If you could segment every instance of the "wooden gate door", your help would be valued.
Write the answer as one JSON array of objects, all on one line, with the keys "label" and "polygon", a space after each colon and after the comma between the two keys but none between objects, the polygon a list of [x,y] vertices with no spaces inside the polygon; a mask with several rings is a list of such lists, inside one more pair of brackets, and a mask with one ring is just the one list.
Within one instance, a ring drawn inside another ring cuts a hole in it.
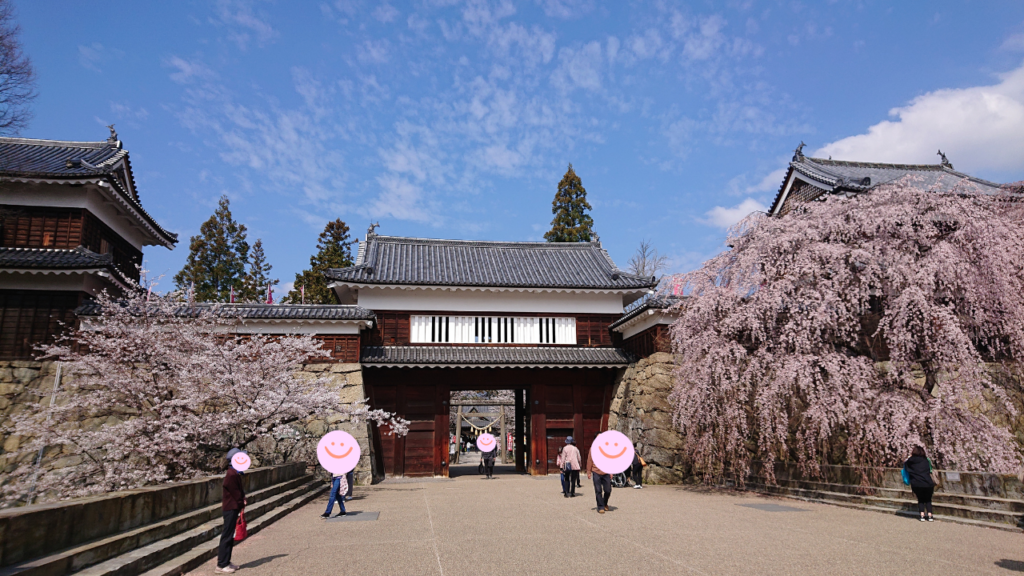
[{"label": "wooden gate door", "polygon": [[382,456],[379,461],[383,466],[385,477],[412,477],[447,476],[449,435],[448,408],[449,389],[447,385],[431,383],[420,384],[414,381],[390,383],[385,378],[384,382],[365,385],[371,395],[371,407],[395,413],[410,422],[408,434],[402,438],[387,432],[391,431],[385,427],[381,429],[374,428],[375,446],[379,446]]}]

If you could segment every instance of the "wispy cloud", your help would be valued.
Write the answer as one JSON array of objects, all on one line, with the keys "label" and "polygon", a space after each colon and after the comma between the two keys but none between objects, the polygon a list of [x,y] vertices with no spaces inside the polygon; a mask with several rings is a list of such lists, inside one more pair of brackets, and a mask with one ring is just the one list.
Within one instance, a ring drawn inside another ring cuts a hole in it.
[{"label": "wispy cloud", "polygon": [[217,14],[218,22],[229,28],[228,38],[242,50],[246,50],[250,42],[254,39],[258,44],[263,45],[276,38],[279,34],[267,21],[267,17],[257,13],[254,7],[254,0],[217,0]]}]

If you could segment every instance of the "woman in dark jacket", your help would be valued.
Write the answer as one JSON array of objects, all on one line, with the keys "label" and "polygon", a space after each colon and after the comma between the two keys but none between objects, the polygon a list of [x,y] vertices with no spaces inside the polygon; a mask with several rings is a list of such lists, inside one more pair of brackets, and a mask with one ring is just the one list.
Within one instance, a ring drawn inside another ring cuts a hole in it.
[{"label": "woman in dark jacket", "polygon": [[932,498],[935,484],[931,476],[931,464],[926,455],[924,448],[916,445],[913,449],[911,458],[906,461],[904,467],[908,475],[911,488],[917,498],[920,515],[920,521],[933,521],[932,508]]}]

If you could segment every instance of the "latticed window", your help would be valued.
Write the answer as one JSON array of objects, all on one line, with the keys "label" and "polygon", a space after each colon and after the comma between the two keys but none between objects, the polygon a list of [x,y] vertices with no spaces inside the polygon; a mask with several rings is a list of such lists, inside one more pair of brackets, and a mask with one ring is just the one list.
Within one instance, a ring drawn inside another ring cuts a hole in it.
[{"label": "latticed window", "polygon": [[412,315],[410,341],[414,343],[444,343],[463,344],[486,343],[519,344],[555,344],[576,345],[576,319],[572,317],[502,317],[480,316],[440,316]]}]

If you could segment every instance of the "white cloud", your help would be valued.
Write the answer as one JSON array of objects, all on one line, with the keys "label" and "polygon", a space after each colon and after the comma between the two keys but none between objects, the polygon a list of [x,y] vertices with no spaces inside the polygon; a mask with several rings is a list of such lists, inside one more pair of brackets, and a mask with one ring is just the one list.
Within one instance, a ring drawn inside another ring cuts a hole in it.
[{"label": "white cloud", "polygon": [[241,50],[245,50],[254,35],[259,44],[264,44],[278,36],[278,32],[262,18],[253,11],[252,3],[241,0],[219,0],[217,4],[217,11],[220,22],[233,28],[227,37],[236,43]]},{"label": "white cloud", "polygon": [[400,15],[399,11],[389,4],[385,3],[379,6],[374,10],[373,15],[374,18],[383,23],[389,23],[395,20]]},{"label": "white cloud", "polygon": [[727,229],[755,211],[767,211],[768,208],[760,202],[752,198],[748,198],[736,206],[730,207],[717,206],[706,212],[703,222],[720,228]]},{"label": "white cloud", "polygon": [[593,0],[536,0],[547,16],[568,19],[580,17],[588,13],[593,9],[594,5]]},{"label": "white cloud", "polygon": [[[542,63],[547,64],[553,57],[555,50],[555,36],[535,26],[530,30],[516,23],[509,23],[508,27],[496,27],[488,36],[488,44],[497,54],[503,57],[515,56],[523,63],[529,67],[536,66]],[[517,52],[512,50],[518,48]]]},{"label": "white cloud", "polygon": [[905,163],[937,163],[936,150],[941,149],[958,170],[969,172],[980,170],[1020,170],[1024,145],[1024,66],[1000,76],[998,84],[958,89],[942,89],[919,96],[905,106],[892,109],[889,115],[895,119],[883,121],[870,127],[867,133],[849,137],[830,143],[815,151],[814,155],[845,160]]},{"label": "white cloud", "polygon": [[358,59],[363,63],[374,63],[379,64],[387,62],[389,58],[390,44],[387,39],[382,39],[378,41],[367,40],[357,47],[357,51]]},{"label": "white cloud", "polygon": [[144,107],[134,108],[126,104],[114,102],[111,102],[111,111],[120,118],[131,120],[136,120],[141,121],[149,117],[149,112]]},{"label": "white cloud", "polygon": [[688,60],[706,60],[712,57],[722,46],[726,40],[722,30],[727,23],[720,15],[712,15],[700,19],[699,24],[695,33],[684,33],[685,38],[683,50],[683,57]]},{"label": "white cloud", "polygon": [[382,190],[377,198],[362,211],[371,218],[392,217],[397,219],[424,222],[437,221],[430,210],[423,206],[423,194],[421,188],[402,177],[391,174],[387,174],[376,178]]},{"label": "white cloud", "polygon": [[189,84],[196,80],[204,80],[212,78],[214,75],[212,71],[201,63],[194,61],[189,61],[177,56],[172,56],[164,61],[165,65],[176,69],[177,71],[170,74],[170,79],[179,84]]},{"label": "white cloud", "polygon": [[1014,51],[1024,51],[1024,33],[1018,33],[1010,36],[1005,40],[1001,46],[1001,50]]},{"label": "white cloud", "polygon": [[101,65],[113,59],[121,59],[124,55],[124,51],[109,48],[98,42],[87,45],[78,45],[79,61],[82,66],[88,69],[98,72],[102,72]]},{"label": "white cloud", "polygon": [[592,90],[597,90],[601,88],[602,82],[601,78],[603,57],[601,45],[595,41],[582,46],[578,49],[562,48],[559,52],[560,67],[552,74],[552,83],[564,91],[568,91],[576,87]]}]

